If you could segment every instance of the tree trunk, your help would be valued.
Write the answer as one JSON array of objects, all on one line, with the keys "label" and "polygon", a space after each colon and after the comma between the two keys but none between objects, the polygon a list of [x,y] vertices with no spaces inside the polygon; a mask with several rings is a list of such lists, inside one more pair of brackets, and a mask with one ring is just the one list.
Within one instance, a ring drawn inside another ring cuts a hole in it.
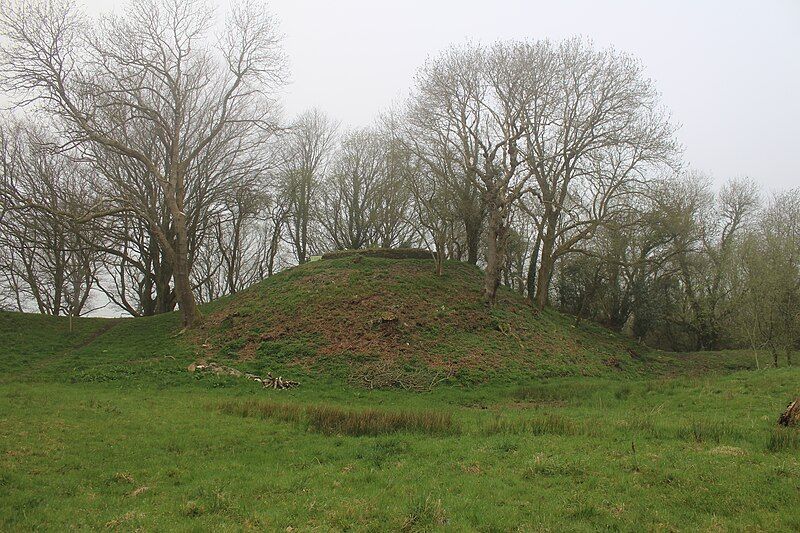
[{"label": "tree trunk", "polygon": [[190,267],[188,259],[188,245],[185,227],[181,227],[180,223],[175,226],[179,226],[176,237],[175,263],[173,271],[176,293],[182,317],[182,323],[184,328],[190,328],[200,321],[201,317],[191,285],[190,271]]},{"label": "tree trunk", "polygon": [[481,220],[473,220],[469,217],[465,222],[465,227],[467,251],[467,262],[474,265],[477,264],[478,258],[481,233]]},{"label": "tree trunk", "polygon": [[493,307],[495,303],[497,290],[500,285],[502,270],[505,260],[505,248],[507,233],[507,227],[504,215],[496,202],[487,202],[490,207],[487,241],[487,252],[486,259],[487,263],[485,272],[484,287],[484,298],[489,307]]},{"label": "tree trunk", "polygon": [[443,243],[437,243],[436,246],[435,256],[436,266],[436,275],[441,276],[443,272],[443,266],[445,254],[445,249]]},{"label": "tree trunk", "polygon": [[554,265],[553,253],[555,245],[555,230],[548,228],[547,232],[544,237],[539,269],[536,281],[536,288],[535,303],[538,309],[542,309],[546,306],[548,302],[550,281],[552,277]]},{"label": "tree trunk", "polygon": [[[191,265],[189,259],[189,242],[186,221],[186,216],[182,211],[181,206],[176,200],[176,196],[167,195],[173,219],[174,237],[174,243],[165,242],[163,243],[167,258],[172,270],[177,302],[181,312],[183,328],[190,328],[200,321],[201,317],[192,288],[191,277]],[[163,232],[158,235],[160,239],[167,239]]]},{"label": "tree trunk", "polygon": [[537,233],[535,244],[531,256],[528,268],[526,283],[526,287],[529,300],[533,302],[536,292],[536,272],[537,270],[539,253],[541,245],[541,233]]},{"label": "tree trunk", "polygon": [[309,193],[311,176],[303,175],[302,178],[301,197],[302,201],[301,207],[300,250],[298,256],[298,260],[301,265],[308,261],[308,236],[309,212]]}]

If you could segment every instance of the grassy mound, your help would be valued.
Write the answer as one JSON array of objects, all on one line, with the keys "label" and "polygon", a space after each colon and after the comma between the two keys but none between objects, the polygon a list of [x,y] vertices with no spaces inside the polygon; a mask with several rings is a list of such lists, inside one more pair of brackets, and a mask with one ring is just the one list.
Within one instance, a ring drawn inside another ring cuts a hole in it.
[{"label": "grassy mound", "polygon": [[549,310],[538,314],[519,294],[501,289],[496,307],[490,311],[482,300],[482,274],[476,267],[462,263],[447,263],[443,276],[435,276],[431,260],[391,260],[360,255],[314,262],[286,271],[238,294],[215,303],[195,338],[208,359],[233,360],[256,372],[326,371],[367,387],[397,386],[418,389],[446,380],[472,381],[516,375],[548,377],[640,371],[642,346],[590,323],[576,324],[574,319]]},{"label": "grassy mound", "polygon": [[318,261],[287,270],[246,290],[204,306],[205,320],[201,328],[181,336],[177,313],[134,319],[80,318],[71,323],[67,318],[0,312],[0,342],[5,348],[0,381],[15,380],[77,382],[154,383],[164,386],[198,382],[220,387],[232,379],[187,374],[186,365],[197,360],[215,361],[263,376],[269,372],[313,385],[348,382],[352,387],[372,389],[391,388],[424,391],[444,383],[462,385],[489,382],[500,385],[517,385],[540,379],[567,376],[625,376],[696,373],[752,367],[752,355],[744,353],[705,353],[677,355],[650,351],[645,347],[586,321],[577,325],[574,318],[549,310],[537,314],[520,295],[501,288],[496,308],[490,311],[482,301],[482,274],[476,267],[457,262],[447,263],[443,276],[435,276],[431,260],[410,259],[398,260],[357,255]]}]

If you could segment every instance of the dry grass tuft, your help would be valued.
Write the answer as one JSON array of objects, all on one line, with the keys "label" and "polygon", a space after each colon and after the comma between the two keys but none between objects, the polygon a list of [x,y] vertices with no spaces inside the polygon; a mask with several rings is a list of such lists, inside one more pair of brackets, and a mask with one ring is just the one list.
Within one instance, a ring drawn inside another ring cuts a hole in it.
[{"label": "dry grass tuft", "polygon": [[314,430],[327,435],[371,436],[402,432],[420,433],[435,435],[444,435],[456,432],[452,416],[448,413],[429,411],[386,411],[373,409],[361,410],[352,410],[326,405],[309,405],[304,407],[299,405],[266,401],[257,401],[251,400],[244,402],[225,402],[218,405],[220,412],[246,417],[255,417],[292,422],[305,422]]},{"label": "dry grass tuft", "polygon": [[722,445],[723,446],[718,446],[710,450],[709,453],[716,455],[731,456],[744,456],[748,453],[743,449],[738,447]]},{"label": "dry grass tuft", "polygon": [[346,410],[332,406],[311,406],[306,409],[310,425],[315,429],[325,434],[342,434],[354,436],[386,434],[400,432],[406,432],[430,434],[448,434],[453,432],[452,414],[430,411],[382,411],[373,409],[360,411]]}]

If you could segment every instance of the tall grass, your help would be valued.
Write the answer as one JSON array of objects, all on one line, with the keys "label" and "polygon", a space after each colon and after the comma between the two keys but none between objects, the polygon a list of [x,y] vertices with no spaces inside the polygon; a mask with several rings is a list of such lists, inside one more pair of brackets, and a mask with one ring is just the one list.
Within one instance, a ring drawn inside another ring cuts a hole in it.
[{"label": "tall grass", "polygon": [[359,410],[351,410],[329,405],[313,405],[303,406],[278,402],[249,400],[244,402],[230,401],[218,404],[219,412],[247,417],[255,417],[292,422],[306,422],[311,429],[327,435],[372,436],[402,432],[419,433],[433,435],[442,435],[451,434],[457,431],[451,413],[428,411],[386,411],[373,409]]},{"label": "tall grass", "polygon": [[404,520],[401,531],[406,532],[430,531],[440,529],[449,523],[447,516],[440,499],[433,499],[430,495],[423,498],[419,498],[414,501]]},{"label": "tall grass", "polygon": [[534,417],[515,419],[499,418],[492,421],[486,429],[486,433],[490,435],[499,434],[559,435],[563,436],[586,435],[594,435],[594,430],[587,423],[574,421],[557,414],[548,413]]},{"label": "tall grass", "polygon": [[800,451],[800,429],[794,428],[788,428],[778,427],[773,429],[767,442],[767,451],[774,452],[793,451],[797,450]]},{"label": "tall grass", "polygon": [[636,413],[629,419],[623,422],[623,426],[631,429],[635,434],[650,438],[655,438],[657,439],[664,438],[667,432],[661,425],[657,425],[654,421],[654,417],[652,413]]},{"label": "tall grass", "polygon": [[558,387],[547,385],[531,385],[516,389],[512,395],[516,400],[521,401],[535,403],[566,403],[577,400],[581,393],[570,388]]},{"label": "tall grass", "polygon": [[375,410],[352,411],[332,406],[310,406],[306,412],[310,425],[315,429],[326,434],[342,434],[355,436],[366,435],[376,435],[400,432],[406,432],[430,434],[447,434],[453,432],[453,423],[452,416],[448,413],[429,411],[398,411],[394,412]]},{"label": "tall grass", "polygon": [[300,422],[303,418],[303,409],[299,405],[265,401],[248,400],[243,402],[230,401],[222,402],[217,405],[218,410],[225,414],[236,415],[248,418],[253,417],[268,419],[274,419],[289,422]]},{"label": "tall grass", "polygon": [[679,439],[697,443],[719,443],[722,441],[742,440],[743,436],[738,430],[727,423],[700,419],[693,419],[688,421],[683,425],[677,428],[676,435]]}]

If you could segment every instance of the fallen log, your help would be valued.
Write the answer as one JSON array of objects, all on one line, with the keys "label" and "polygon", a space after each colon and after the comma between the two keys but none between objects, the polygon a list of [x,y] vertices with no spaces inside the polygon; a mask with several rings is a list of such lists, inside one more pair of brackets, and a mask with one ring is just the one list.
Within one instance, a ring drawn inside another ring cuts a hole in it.
[{"label": "fallen log", "polygon": [[784,412],[780,416],[777,424],[788,427],[800,427],[800,398],[797,398],[789,404]]},{"label": "fallen log", "polygon": [[235,377],[243,377],[259,383],[264,387],[282,390],[296,387],[301,384],[296,381],[284,379],[280,376],[275,377],[270,373],[265,377],[243,372],[234,368],[221,365],[213,362],[209,363],[191,363],[187,369],[190,372],[201,371],[207,371],[219,375],[227,375]]}]

